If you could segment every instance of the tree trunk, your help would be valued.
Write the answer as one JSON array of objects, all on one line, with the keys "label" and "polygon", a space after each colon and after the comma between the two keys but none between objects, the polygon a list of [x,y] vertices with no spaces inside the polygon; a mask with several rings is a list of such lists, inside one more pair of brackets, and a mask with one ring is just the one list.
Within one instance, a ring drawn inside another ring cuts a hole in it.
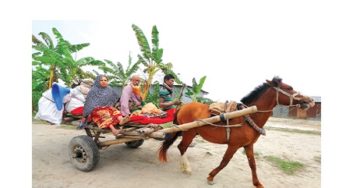
[{"label": "tree trunk", "polygon": [[55,65],[51,65],[50,68],[50,76],[48,85],[48,89],[49,89],[53,86],[52,85],[55,75]]}]

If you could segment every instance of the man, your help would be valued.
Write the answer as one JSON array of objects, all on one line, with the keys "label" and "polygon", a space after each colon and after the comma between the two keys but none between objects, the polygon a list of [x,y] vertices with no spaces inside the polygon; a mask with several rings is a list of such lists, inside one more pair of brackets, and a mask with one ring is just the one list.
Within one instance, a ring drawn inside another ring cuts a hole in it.
[{"label": "man", "polygon": [[[167,117],[171,118],[172,122],[174,119],[174,115],[176,112],[175,107],[176,109],[176,105],[180,105],[182,102],[178,99],[173,100],[172,93],[173,95],[173,91],[174,81],[175,77],[172,75],[170,74],[168,74],[164,76],[164,81],[163,85],[160,89],[159,94],[160,95],[159,104],[161,109],[167,112]],[[172,133],[168,133],[165,135],[165,139],[167,140],[172,138],[173,134]],[[193,147],[197,144],[194,142],[193,142],[189,145],[189,147]]]},{"label": "man", "polygon": [[133,104],[138,107],[142,106],[141,105],[141,99],[142,101],[140,94],[137,93],[139,92],[134,92],[138,90],[140,81],[141,80],[139,76],[137,75],[133,75],[130,80],[130,83],[126,86],[123,89],[122,94],[120,100],[120,107],[121,113],[123,116],[127,116],[131,114],[130,109],[131,104]]},{"label": "man", "polygon": [[177,99],[175,100],[173,100],[173,89],[174,81],[175,77],[171,74],[168,74],[164,76],[164,81],[163,85],[160,89],[159,94],[160,98],[159,99],[159,105],[162,110],[166,111],[170,109],[177,107],[175,106],[181,104],[181,101]]}]

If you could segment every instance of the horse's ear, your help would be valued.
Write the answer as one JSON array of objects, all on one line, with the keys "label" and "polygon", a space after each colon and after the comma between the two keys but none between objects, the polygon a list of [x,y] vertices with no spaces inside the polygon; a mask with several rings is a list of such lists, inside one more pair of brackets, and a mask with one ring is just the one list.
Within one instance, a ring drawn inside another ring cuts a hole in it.
[{"label": "horse's ear", "polygon": [[273,87],[279,87],[281,83],[282,79],[277,76],[275,76],[272,80],[271,82]]},{"label": "horse's ear", "polygon": [[272,81],[268,80],[266,80],[267,84],[270,84],[268,85],[272,86]]}]

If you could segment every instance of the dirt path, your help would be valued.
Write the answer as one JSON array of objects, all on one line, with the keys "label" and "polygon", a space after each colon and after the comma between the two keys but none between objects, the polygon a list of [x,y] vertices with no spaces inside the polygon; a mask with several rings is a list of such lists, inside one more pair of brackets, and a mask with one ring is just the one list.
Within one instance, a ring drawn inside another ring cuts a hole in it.
[{"label": "dirt path", "polygon": [[[66,126],[57,127],[43,123],[33,122],[32,149],[32,182],[34,188],[41,188],[45,187],[56,188],[60,187],[67,188],[93,187],[102,188],[124,187],[129,188],[147,187],[154,188],[199,188],[203,187],[224,188],[252,188],[251,172],[242,149],[238,150],[230,162],[214,179],[216,184],[211,186],[206,183],[206,178],[209,172],[219,164],[226,149],[226,145],[219,145],[206,142],[199,137],[195,139],[196,146],[188,148],[187,153],[192,166],[192,175],[188,176],[180,172],[179,163],[180,156],[176,146],[179,140],[175,142],[168,152],[168,163],[162,165],[157,158],[157,150],[162,142],[152,139],[146,140],[142,146],[137,149],[129,149],[124,144],[112,146],[100,152],[100,161],[94,170],[88,173],[82,172],[74,168],[69,161],[67,148],[70,140],[76,135],[85,135],[84,131],[64,127]],[[292,187],[297,188],[316,188],[320,187],[321,164],[320,166],[321,153],[320,122],[312,121],[290,120],[271,118],[266,127],[268,136],[261,136],[255,145],[257,172],[260,180],[266,188]],[[305,165],[304,168],[292,175],[287,175],[267,160],[265,156],[274,156],[285,159],[297,161]]]}]

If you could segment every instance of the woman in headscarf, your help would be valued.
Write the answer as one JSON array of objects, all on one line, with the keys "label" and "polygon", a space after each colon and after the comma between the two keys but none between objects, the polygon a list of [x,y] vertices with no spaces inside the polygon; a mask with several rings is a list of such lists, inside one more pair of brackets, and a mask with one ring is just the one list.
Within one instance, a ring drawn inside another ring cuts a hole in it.
[{"label": "woman in headscarf", "polygon": [[83,116],[89,120],[91,119],[93,121],[101,128],[110,128],[115,136],[121,131],[114,127],[118,124],[122,125],[128,121],[128,117],[123,118],[119,110],[117,110],[114,106],[117,100],[117,95],[114,89],[108,86],[108,78],[104,75],[98,75],[95,80],[93,86],[90,90],[86,98],[86,101],[84,107]]}]

